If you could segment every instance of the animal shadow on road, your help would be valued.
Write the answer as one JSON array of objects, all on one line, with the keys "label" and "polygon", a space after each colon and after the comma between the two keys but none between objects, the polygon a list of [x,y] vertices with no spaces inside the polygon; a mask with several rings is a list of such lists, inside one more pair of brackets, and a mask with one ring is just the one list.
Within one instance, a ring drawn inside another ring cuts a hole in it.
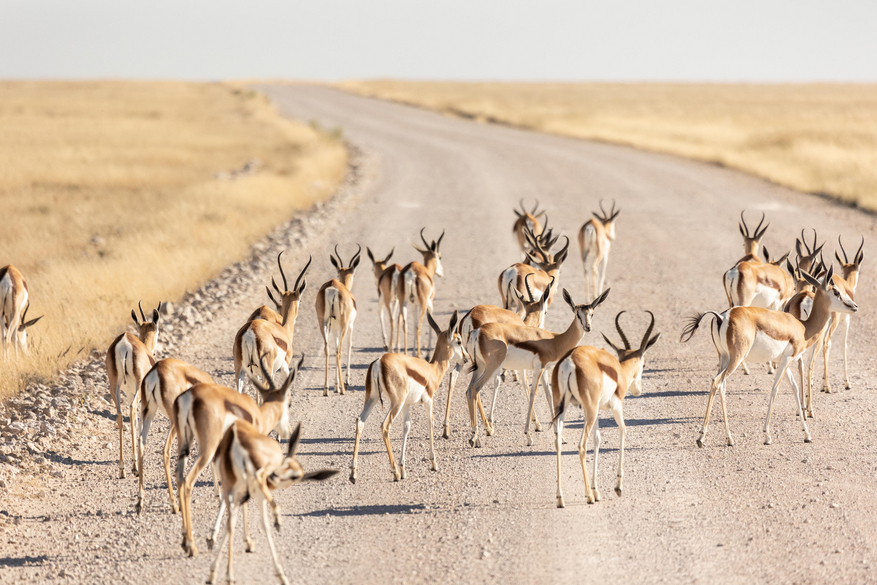
[{"label": "animal shadow on road", "polygon": [[46,562],[50,558],[46,555],[32,557],[28,556],[20,557],[8,557],[0,558],[0,567],[22,567],[30,565],[41,565]]},{"label": "animal shadow on road", "polygon": [[391,514],[411,514],[426,511],[426,506],[423,504],[402,504],[398,505],[379,505],[357,506],[324,509],[295,515],[301,517],[307,517],[311,516],[315,517],[334,516],[342,517],[353,516],[365,516]]}]

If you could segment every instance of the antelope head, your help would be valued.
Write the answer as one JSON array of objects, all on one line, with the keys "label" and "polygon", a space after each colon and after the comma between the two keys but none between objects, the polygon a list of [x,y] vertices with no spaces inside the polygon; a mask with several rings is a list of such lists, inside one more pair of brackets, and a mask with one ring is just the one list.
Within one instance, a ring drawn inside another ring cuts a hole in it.
[{"label": "antelope head", "polygon": [[434,358],[438,353],[440,344],[447,347],[450,355],[446,358],[453,362],[462,363],[465,361],[471,361],[471,359],[463,346],[463,342],[461,336],[457,330],[458,312],[454,312],[450,320],[448,328],[444,330],[437,324],[432,315],[431,311],[427,311],[427,318],[430,326],[436,334],[437,338],[435,347]]},{"label": "antelope head", "polygon": [[858,250],[854,256],[852,261],[849,260],[841,242],[841,238],[839,235],[838,240],[843,257],[843,261],[835,250],[835,255],[842,268],[843,276],[845,280],[851,280],[850,277],[853,273],[858,273],[860,265],[863,259],[863,252],[864,238],[863,236]]},{"label": "antelope head", "polygon": [[635,360],[636,374],[630,382],[629,390],[633,396],[639,396],[642,392],[642,375],[644,367],[644,361],[643,357],[646,351],[655,344],[660,336],[660,333],[650,338],[655,322],[654,314],[650,311],[645,311],[650,315],[651,319],[650,323],[643,337],[639,348],[632,349],[629,342],[620,325],[619,318],[626,311],[620,311],[615,318],[615,326],[624,347],[619,349],[605,334],[600,332],[606,342],[615,352],[619,360],[622,364],[630,360]]},{"label": "antelope head", "polygon": [[295,323],[301,298],[307,285],[306,280],[304,277],[312,261],[312,257],[310,255],[308,262],[303,269],[297,278],[291,290],[289,288],[281,262],[283,251],[278,254],[277,261],[283,284],[282,291],[272,276],[272,286],[279,296],[280,300],[276,300],[270,288],[266,287],[268,295],[277,308],[284,320],[284,324],[288,322]]},{"label": "antelope head", "polygon": [[741,233],[744,239],[744,254],[749,255],[757,256],[758,249],[763,236],[770,224],[770,222],[762,228],[765,217],[764,211],[762,217],[757,227],[751,233],[746,223],[744,216],[745,210],[741,212],[741,221],[738,225]]},{"label": "antelope head", "polygon": [[299,423],[292,432],[286,455],[282,461],[270,474],[267,478],[267,483],[271,489],[281,489],[303,481],[313,480],[320,481],[327,479],[337,474],[338,470],[324,470],[306,473],[296,457],[301,435],[301,424]]},{"label": "antelope head", "polygon": [[817,257],[820,253],[825,243],[817,247],[817,232],[813,228],[813,242],[812,247],[807,244],[804,233],[806,231],[802,229],[800,241],[796,237],[796,250],[798,258],[798,264],[801,270],[809,271],[815,262]]},{"label": "antelope head", "polygon": [[445,234],[444,230],[437,240],[432,240],[431,244],[424,237],[425,228],[422,228],[420,232],[421,239],[425,247],[421,248],[412,242],[414,248],[423,255],[423,265],[430,268],[430,263],[434,263],[434,274],[439,277],[443,277],[443,268],[441,262],[440,244]]},{"label": "antelope head", "polygon": [[607,289],[590,304],[584,305],[576,305],[573,301],[569,292],[563,288],[563,297],[572,310],[579,322],[584,332],[590,332],[592,327],[592,320],[595,308],[606,299],[611,289]]},{"label": "antelope head", "polygon": [[381,276],[386,269],[391,258],[394,252],[394,247],[391,251],[383,260],[377,260],[371,251],[367,246],[367,253],[373,264],[374,273],[376,282],[378,285]]},{"label": "antelope head", "polygon": [[603,225],[610,241],[614,241],[615,237],[615,220],[621,210],[616,210],[616,204],[615,199],[612,199],[612,208],[607,212],[603,206],[603,200],[600,201],[600,206],[601,214],[594,212],[592,212],[595,218],[599,220]]},{"label": "antelope head", "polygon": [[138,301],[138,306],[142,320],[138,319],[137,315],[132,308],[131,315],[138,329],[138,334],[139,338],[146,346],[150,353],[154,353],[157,343],[159,330],[160,316],[159,310],[161,306],[161,301],[157,308],[152,311],[151,320],[147,320],[140,301]]},{"label": "antelope head", "polygon": [[[539,202],[537,198],[536,203],[532,210],[528,211],[524,205],[524,201],[522,198],[519,203],[521,211],[514,209],[515,214],[518,218],[519,222],[523,222],[523,227],[535,233],[541,234],[543,230],[538,219],[541,216],[547,218],[545,210],[539,211]],[[516,230],[519,224],[516,224]]]},{"label": "antelope head", "polygon": [[263,403],[278,401],[282,402],[282,414],[281,418],[272,430],[275,430],[282,439],[288,439],[292,433],[292,428],[289,419],[289,403],[292,385],[298,372],[305,358],[304,354],[286,378],[281,386],[277,388],[267,363],[267,354],[263,354],[260,359],[260,367],[264,383],[247,370],[247,374],[251,382],[261,395]]},{"label": "antelope head", "polygon": [[28,353],[27,344],[27,329],[37,323],[43,316],[38,317],[29,321],[27,319],[27,314],[29,307],[29,302],[28,302],[20,319],[21,323],[18,328],[16,334],[16,338],[20,348],[27,354]]},{"label": "antelope head", "polygon": [[358,249],[351,259],[349,263],[345,266],[343,261],[338,251],[338,244],[334,249],[334,256],[330,254],[330,261],[338,272],[338,280],[342,282],[348,289],[352,288],[353,279],[355,271],[360,261],[361,246],[357,244]]}]

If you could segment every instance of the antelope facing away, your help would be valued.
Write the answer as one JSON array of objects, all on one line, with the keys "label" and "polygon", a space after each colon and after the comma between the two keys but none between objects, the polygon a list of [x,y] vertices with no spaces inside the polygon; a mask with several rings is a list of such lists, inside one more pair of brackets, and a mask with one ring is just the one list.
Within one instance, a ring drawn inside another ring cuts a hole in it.
[{"label": "antelope facing away", "polygon": [[[394,247],[384,260],[377,260],[368,246],[367,253],[373,264],[375,278],[378,296],[379,310],[382,338],[385,351],[393,351],[399,346],[398,341],[394,336],[394,322],[398,311],[397,284],[398,277],[401,271],[401,266],[394,264],[390,265],[389,261],[394,252]],[[389,324],[389,337],[388,339],[384,321],[385,314]]]},{"label": "antelope facing away", "polygon": [[[472,332],[469,339],[467,350],[473,361],[471,368],[473,374],[467,394],[472,435],[470,446],[481,447],[474,407],[479,393],[486,383],[494,379],[501,369],[512,370],[534,370],[524,428],[528,446],[533,444],[530,428],[536,393],[543,371],[577,345],[586,332],[590,331],[594,311],[607,297],[610,289],[605,290],[592,304],[576,305],[565,288],[562,296],[573,312],[574,317],[567,330],[561,333],[553,333],[540,328],[500,323],[488,323]],[[543,385],[550,410],[554,409],[548,386]],[[495,406],[496,396],[495,391],[491,412]]]},{"label": "antelope facing away", "polygon": [[798,387],[789,367],[792,361],[801,359],[804,351],[817,342],[830,318],[832,312],[853,313],[859,309],[853,300],[833,283],[833,266],[828,271],[822,283],[804,272],[805,277],[815,289],[812,311],[806,320],[801,321],[788,313],[755,307],[733,307],[721,313],[710,311],[692,317],[683,331],[681,341],[686,342],[693,336],[704,316],[711,313],[714,317],[711,327],[712,339],[720,358],[719,372],[712,381],[703,427],[697,443],[701,448],[708,428],[710,412],[716,393],[719,391],[728,446],[733,444],[728,424],[725,400],[725,382],[745,358],[753,363],[780,362],[772,388],[764,427],[765,445],[772,442],[769,426],[774,400],[783,377],[787,376],[793,388],[806,442],[812,442],[803,413]]},{"label": "antelope facing away", "polygon": [[[529,284],[534,299],[539,300],[543,294],[547,294],[546,307],[551,307],[559,282],[560,269],[567,256],[570,243],[569,239],[565,235],[566,240],[565,245],[554,255],[541,246],[540,242],[528,235],[528,239],[534,247],[536,256],[530,254],[531,265],[516,263],[501,272],[497,282],[502,301],[503,308],[511,310],[516,299],[528,294],[526,280],[528,274],[534,274]],[[517,290],[519,294],[515,295],[511,294],[511,290]]]},{"label": "antelope facing away", "polygon": [[[434,443],[433,398],[449,365],[452,360],[462,360],[464,351],[459,333],[455,330],[459,314],[455,311],[446,330],[442,330],[434,320],[431,313],[427,314],[428,323],[437,336],[435,349],[431,361],[396,353],[386,353],[369,365],[366,376],[364,407],[356,422],[356,429],[350,481],[355,483],[357,476],[357,464],[359,444],[363,427],[373,408],[386,396],[390,402],[390,408],[382,426],[382,436],[388,453],[391,470],[395,481],[406,478],[406,447],[411,424],[410,417],[410,406],[422,402],[426,407],[429,425],[431,470],[438,471]],[[390,444],[390,429],[393,422],[401,413],[404,425],[401,466],[397,466]]]},{"label": "antelope facing away", "polygon": [[[267,509],[270,505],[274,518],[274,526],[279,532],[281,521],[280,508],[273,496],[274,491],[308,480],[325,480],[335,475],[338,470],[327,470],[305,473],[296,456],[300,435],[300,425],[293,431],[285,456],[278,442],[260,432],[251,424],[243,420],[236,420],[226,432],[216,451],[215,464],[222,484],[222,498],[216,524],[217,532],[226,507],[228,511],[227,531],[228,553],[227,582],[234,582],[233,567],[233,546],[237,506],[243,507],[245,535],[250,550],[252,541],[250,537],[246,503],[253,498],[261,509],[261,516],[273,562],[276,575],[283,585],[289,584],[278,558],[268,521]],[[207,583],[215,583],[217,570],[222,550],[221,541],[215,559],[211,565]],[[217,535],[216,531],[211,540],[215,542]]]},{"label": "antelope facing away", "polygon": [[305,275],[312,261],[311,256],[290,290],[281,263],[282,251],[276,258],[283,282],[283,291],[278,287],[276,282],[272,277],[272,283],[280,298],[279,303],[275,301],[269,289],[269,296],[280,308],[279,314],[264,306],[252,314],[247,322],[237,333],[234,340],[233,350],[236,388],[240,392],[244,392],[247,375],[253,376],[255,367],[261,356],[266,356],[270,365],[268,370],[272,376],[280,370],[284,377],[288,377],[293,356],[294,329],[302,296],[307,286]]},{"label": "antelope facing away", "polygon": [[[435,293],[434,276],[443,277],[443,269],[441,261],[440,245],[445,234],[444,230],[437,240],[433,240],[430,244],[423,236],[424,228],[419,232],[425,248],[420,248],[415,244],[411,243],[417,251],[422,254],[423,264],[415,261],[408,264],[401,270],[397,283],[397,297],[400,304],[400,317],[404,340],[404,353],[408,354],[408,303],[419,307],[419,316],[417,321],[415,346],[417,359],[421,357],[421,336],[423,320],[427,312],[432,310]],[[431,344],[431,328],[428,343]]]},{"label": "antelope facing away", "polygon": [[[660,333],[650,337],[655,321],[654,315],[648,310],[651,321],[638,349],[632,349],[618,321],[623,311],[616,316],[615,324],[624,347],[619,349],[604,333],[603,338],[616,354],[588,346],[576,347],[564,356],[553,370],[551,383],[553,402],[555,406],[557,469],[557,507],[565,507],[561,484],[561,463],[562,433],[566,408],[570,403],[581,406],[585,412],[585,427],[578,447],[588,504],[601,500],[597,486],[597,463],[601,441],[598,419],[598,410],[610,409],[619,428],[620,435],[616,490],[618,496],[622,495],[624,449],[626,429],[623,413],[623,402],[628,390],[635,396],[642,394],[642,378],[645,352],[657,342]],[[594,459],[592,481],[589,480],[586,464],[587,439],[594,431]]]},{"label": "antelope facing away", "polygon": [[27,355],[27,329],[39,321],[43,316],[27,321],[26,317],[29,306],[29,295],[26,281],[20,271],[12,265],[8,265],[0,269],[0,336],[2,340],[5,355],[8,351],[9,345],[13,345],[17,356],[19,348]]},{"label": "antelope facing away", "polygon": [[[329,366],[329,348],[331,343],[335,349],[336,365],[335,392],[343,395],[350,383],[350,366],[354,323],[357,312],[355,299],[351,291],[355,271],[360,261],[361,245],[346,267],[335,245],[335,256],[330,255],[330,260],[338,272],[338,277],[323,284],[317,294],[315,305],[318,322],[324,343],[325,365],[324,396],[328,396]],[[346,376],[346,380],[342,381],[342,355],[345,336],[347,337],[347,352],[348,358]]]},{"label": "antelope facing away", "polygon": [[613,198],[611,211],[607,212],[603,207],[603,200],[600,201],[601,214],[593,212],[594,218],[587,221],[581,228],[578,235],[578,239],[584,271],[585,281],[585,301],[589,302],[602,292],[605,281],[606,270],[611,245],[615,238],[615,220],[621,210],[615,210],[615,202]]},{"label": "antelope facing away", "polygon": [[528,245],[529,243],[525,235],[528,230],[536,236],[542,235],[543,227],[538,218],[541,217],[546,218],[546,211],[538,211],[540,201],[536,200],[536,204],[530,212],[525,208],[523,198],[520,202],[520,212],[516,209],[513,210],[517,217],[513,227],[513,232],[515,236],[522,253],[526,256],[529,251]]},{"label": "antelope facing away", "polygon": [[[274,430],[284,439],[291,435],[289,412],[290,391],[297,372],[304,360],[304,356],[286,378],[280,388],[276,387],[269,369],[267,356],[263,356],[259,361],[263,379],[268,385],[264,385],[254,376],[250,375],[250,381],[262,396],[262,404],[258,405],[250,396],[217,384],[196,384],[174,400],[173,412],[178,434],[178,457],[176,472],[183,529],[182,549],[190,556],[198,555],[192,532],[191,497],[195,481],[205,467],[211,463],[217,448],[228,428],[238,419],[249,421],[262,435]],[[194,440],[198,443],[198,456],[189,472],[185,473],[186,463]]]},{"label": "antelope facing away", "polygon": [[170,358],[158,360],[144,377],[141,384],[141,427],[139,441],[139,457],[137,467],[139,471],[139,492],[135,510],[138,515],[142,512],[145,496],[144,485],[146,444],[151,424],[156,415],[161,412],[172,422],[163,448],[163,462],[172,513],[178,513],[177,501],[173,489],[170,467],[170,453],[173,441],[177,434],[173,416],[173,404],[177,397],[192,386],[199,383],[213,384],[213,379],[207,373],[181,360]]},{"label": "antelope facing away", "polygon": [[[544,323],[547,296],[543,295],[539,300],[535,299],[529,284],[533,274],[525,276],[525,285],[529,296],[525,297],[513,289],[525,312],[523,320],[518,313],[491,305],[477,305],[462,317],[458,326],[458,332],[465,347],[467,347],[469,338],[472,332],[487,323],[503,323],[515,325],[526,325],[532,327],[542,327]],[[443,432],[443,438],[449,438],[450,424],[450,407],[454,388],[466,359],[456,363],[449,376],[448,394]],[[485,415],[479,394],[478,407],[488,436],[493,434],[493,420],[488,420]],[[525,376],[523,382],[523,388],[528,397],[529,387]],[[541,430],[541,426],[534,414],[535,423],[537,431]],[[496,383],[498,387],[500,382],[497,377]]]},{"label": "antelope facing away", "polygon": [[137,408],[140,397],[141,382],[148,371],[155,363],[154,353],[158,338],[160,317],[158,309],[153,310],[151,320],[147,320],[140,303],[138,303],[142,322],[132,309],[131,315],[138,329],[138,337],[126,332],[116,338],[109,347],[106,356],[106,364],[110,393],[117,412],[117,425],[119,433],[119,478],[125,478],[124,449],[124,426],[121,408],[122,402],[121,392],[124,390],[131,400],[129,415],[131,435],[133,472],[138,473],[138,460],[135,430],[137,426]]},{"label": "antelope facing away", "polygon": [[[848,372],[848,364],[847,351],[850,322],[850,314],[833,312],[831,317],[831,321],[825,332],[823,343],[824,377],[823,392],[831,393],[832,391],[829,379],[829,355],[832,338],[841,320],[844,324],[843,352],[844,370],[844,389],[850,389],[851,385]],[[839,235],[838,240],[844,260],[835,252],[836,257],[841,267],[842,275],[834,275],[833,280],[835,285],[853,300],[857,286],[860,267],[863,260],[863,253],[864,237],[852,261],[848,259]]]}]

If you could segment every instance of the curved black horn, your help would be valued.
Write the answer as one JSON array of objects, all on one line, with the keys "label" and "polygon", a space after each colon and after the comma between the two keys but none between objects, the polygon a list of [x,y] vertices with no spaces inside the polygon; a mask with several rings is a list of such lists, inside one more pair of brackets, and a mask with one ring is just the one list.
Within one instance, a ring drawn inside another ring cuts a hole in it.
[{"label": "curved black horn", "polygon": [[430,250],[432,249],[430,243],[427,242],[424,236],[425,227],[421,229],[420,234],[421,239],[423,242],[426,249],[426,250]]},{"label": "curved black horn", "polygon": [[138,301],[138,306],[143,323],[144,322],[147,320],[145,316],[144,312],[142,308],[142,302],[140,301]]},{"label": "curved black horn", "polygon": [[282,267],[281,261],[281,257],[285,250],[283,250],[278,254],[277,259],[277,263],[280,271],[284,286],[284,291],[289,290],[286,277]]},{"label": "curved black horn", "polygon": [[528,294],[529,300],[528,302],[532,303],[535,302],[533,294],[528,279],[535,274],[531,272],[526,275],[524,281],[525,279],[525,286]]},{"label": "curved black horn", "polygon": [[[842,243],[841,241],[841,237],[839,234],[838,238],[838,242],[840,247],[843,254],[843,263],[847,264],[849,263],[848,258]],[[839,256],[838,259],[840,260]]]},{"label": "curved black horn", "polygon": [[854,257],[854,263],[858,264],[861,260],[860,259],[860,255],[862,255],[862,253],[864,242],[864,236],[862,236],[862,238],[859,249]]},{"label": "curved black horn", "polygon": [[562,254],[566,252],[570,244],[570,240],[566,235],[562,236],[566,239],[566,242],[562,249],[555,255],[555,257],[559,257],[563,255]]},{"label": "curved black horn", "polygon": [[648,342],[655,323],[655,318],[654,314],[650,311],[646,310],[646,311],[651,317],[651,321],[649,326],[646,331],[641,343],[640,349],[646,348],[645,347]]},{"label": "curved black horn", "polygon": [[[762,233],[763,235],[763,231],[760,232],[760,229],[765,219],[765,212],[762,212],[762,217],[757,227],[755,228],[753,237],[757,239],[757,237],[758,239]],[[763,229],[767,230],[767,226]]]},{"label": "curved black horn", "polygon": [[29,307],[29,300],[28,303],[27,303],[20,319],[20,323],[22,323],[26,322],[26,318]]},{"label": "curved black horn", "polygon": [[349,265],[350,266],[352,266],[356,259],[360,256],[361,252],[361,245],[357,244],[358,248],[358,250],[351,259]]},{"label": "curved black horn", "polygon": [[343,266],[343,261],[338,251],[338,244],[336,244],[334,248],[334,252],[337,258],[339,265],[340,266],[338,267]]},{"label": "curved black horn", "polygon": [[524,215],[525,215],[528,213],[524,205],[524,200],[522,197],[519,202],[520,208]]},{"label": "curved black horn", "polygon": [[540,204],[538,199],[535,199],[535,205],[533,209],[530,213],[534,216],[537,215],[537,212]]},{"label": "curved black horn", "polygon": [[309,255],[309,260],[299,275],[295,282],[294,289],[298,291],[299,285],[310,265],[312,261],[312,256]]},{"label": "curved black horn", "polygon": [[607,219],[608,215],[603,206],[603,204],[604,200],[602,198],[599,203],[600,208],[602,215],[601,219]]},{"label": "curved black horn", "polygon": [[624,345],[624,349],[632,349],[629,342],[621,327],[619,322],[620,316],[627,311],[622,311],[617,314],[615,321],[615,326],[618,333]]},{"label": "curved black horn", "polygon": [[807,252],[808,256],[811,252],[811,251],[806,241],[805,236],[805,229],[802,229],[801,234],[801,240],[802,244]]},{"label": "curved black horn", "polygon": [[436,242],[435,250],[437,251],[439,248],[442,240],[445,234],[445,230],[444,229]]},{"label": "curved black horn", "polygon": [[746,224],[744,216],[745,210],[740,212],[742,213],[740,215],[741,219],[741,224],[740,226],[742,235],[747,238],[749,238],[749,230],[747,225]]},{"label": "curved black horn", "polygon": [[281,304],[277,302],[274,298],[272,293],[270,287],[266,286],[266,290],[269,297],[269,298],[276,307],[280,308]]}]

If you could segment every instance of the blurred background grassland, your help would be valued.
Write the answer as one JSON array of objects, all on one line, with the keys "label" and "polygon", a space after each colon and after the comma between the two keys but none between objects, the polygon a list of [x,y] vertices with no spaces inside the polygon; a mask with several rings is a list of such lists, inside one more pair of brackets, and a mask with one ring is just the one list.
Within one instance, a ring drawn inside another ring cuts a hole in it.
[{"label": "blurred background grassland", "polygon": [[785,84],[607,83],[472,83],[375,80],[342,82],[339,87],[351,92],[415,105],[458,116],[506,124],[561,135],[616,143],[716,163],[738,169],[801,191],[824,194],[877,212],[877,84]]},{"label": "blurred background grassland", "polygon": [[[46,315],[30,332],[32,357],[4,360],[0,369],[0,399],[12,395],[28,380],[48,377],[75,357],[80,348],[102,350],[130,319],[130,311],[140,298],[150,310],[161,300],[175,300],[244,255],[249,245],[300,210],[332,194],[346,172],[346,150],[339,140],[283,118],[261,94],[230,85],[165,82],[102,81],[98,82],[0,82],[0,241],[0,265],[15,264],[26,277],[32,301],[28,318]],[[242,168],[250,160],[261,161],[255,172],[231,178],[216,175]],[[71,352],[62,360],[57,357],[72,344]]]}]

